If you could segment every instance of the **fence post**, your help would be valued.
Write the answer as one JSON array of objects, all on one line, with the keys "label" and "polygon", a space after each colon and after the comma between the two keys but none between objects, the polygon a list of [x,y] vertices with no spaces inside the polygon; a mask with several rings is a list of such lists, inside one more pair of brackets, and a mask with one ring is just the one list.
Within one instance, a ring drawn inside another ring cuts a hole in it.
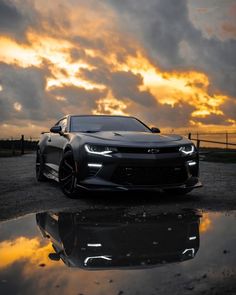
[{"label": "fence post", "polygon": [[191,133],[188,133],[188,139],[191,140]]},{"label": "fence post", "polygon": [[228,132],[226,130],[226,149],[228,149]]},{"label": "fence post", "polygon": [[200,141],[201,140],[197,139],[197,150],[199,150],[200,146]]},{"label": "fence post", "polygon": [[13,138],[11,138],[12,144],[11,143],[12,154],[14,157],[15,153],[15,140],[14,142]]},{"label": "fence post", "polygon": [[21,155],[25,154],[24,153],[24,135],[21,135]]}]

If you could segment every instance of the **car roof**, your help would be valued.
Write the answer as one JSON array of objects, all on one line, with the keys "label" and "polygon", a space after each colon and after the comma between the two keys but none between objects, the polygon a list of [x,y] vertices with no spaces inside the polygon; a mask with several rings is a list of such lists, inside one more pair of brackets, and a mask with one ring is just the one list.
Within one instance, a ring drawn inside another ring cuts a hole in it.
[{"label": "car roof", "polygon": [[88,114],[82,115],[70,114],[66,116],[75,116],[82,117],[86,116],[99,117],[131,117],[133,116],[118,115],[100,115]]},{"label": "car roof", "polygon": [[65,118],[74,117],[116,117],[131,118],[138,119],[132,116],[120,115],[102,115],[86,114],[82,115],[72,114],[68,114],[62,117],[57,121],[59,121]]}]

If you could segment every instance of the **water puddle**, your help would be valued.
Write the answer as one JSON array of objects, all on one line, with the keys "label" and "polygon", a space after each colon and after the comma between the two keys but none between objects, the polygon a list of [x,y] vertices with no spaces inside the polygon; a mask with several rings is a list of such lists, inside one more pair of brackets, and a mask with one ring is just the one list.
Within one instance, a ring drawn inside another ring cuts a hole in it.
[{"label": "water puddle", "polygon": [[78,212],[49,212],[30,215],[16,220],[0,223],[0,294],[120,294],[224,294],[236,294],[236,229],[235,225],[236,217],[236,212],[225,213],[214,213],[210,212],[201,214],[196,210],[184,210],[177,212],[162,213],[158,212],[133,212],[129,209],[88,209]]}]

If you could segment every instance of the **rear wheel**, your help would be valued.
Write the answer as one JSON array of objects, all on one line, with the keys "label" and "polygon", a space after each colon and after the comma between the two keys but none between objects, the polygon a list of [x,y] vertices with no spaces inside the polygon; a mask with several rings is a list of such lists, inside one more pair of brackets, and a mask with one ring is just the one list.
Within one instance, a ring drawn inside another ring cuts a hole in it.
[{"label": "rear wheel", "polygon": [[64,194],[70,198],[75,198],[76,196],[76,187],[77,179],[75,163],[74,159],[73,154],[71,151],[67,151],[64,155],[61,161],[59,169],[59,182],[62,190]]},{"label": "rear wheel", "polygon": [[39,149],[38,148],[36,155],[36,179],[41,182],[46,180],[46,178],[44,174],[44,162],[43,157]]}]

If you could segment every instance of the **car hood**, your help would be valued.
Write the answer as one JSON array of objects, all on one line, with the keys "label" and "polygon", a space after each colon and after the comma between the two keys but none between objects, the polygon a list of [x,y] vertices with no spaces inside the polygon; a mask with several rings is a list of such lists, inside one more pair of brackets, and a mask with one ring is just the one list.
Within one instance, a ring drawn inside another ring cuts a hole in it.
[{"label": "car hood", "polygon": [[95,139],[99,140],[112,141],[117,141],[127,143],[164,143],[176,141],[179,141],[183,139],[183,137],[178,135],[163,135],[154,133],[144,132],[127,132],[121,131],[123,132],[104,131],[100,131],[102,132],[98,132],[91,134],[86,134],[86,137]]}]

